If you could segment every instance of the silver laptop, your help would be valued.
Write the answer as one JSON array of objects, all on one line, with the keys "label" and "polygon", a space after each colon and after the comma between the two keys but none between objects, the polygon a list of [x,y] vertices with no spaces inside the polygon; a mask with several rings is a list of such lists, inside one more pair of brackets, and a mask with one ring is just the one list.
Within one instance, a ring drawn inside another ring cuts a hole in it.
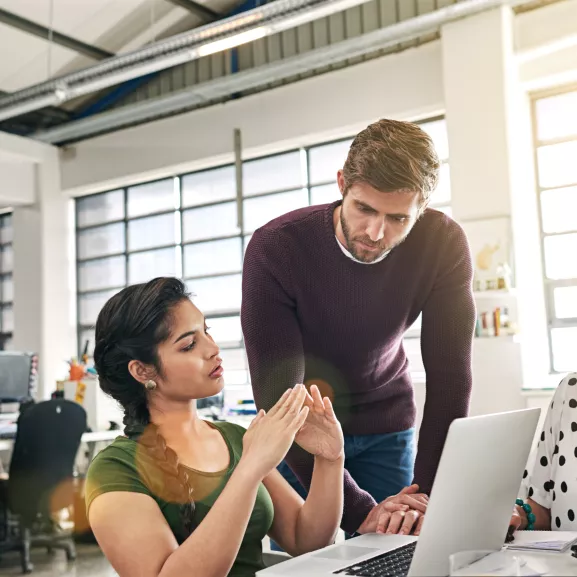
[{"label": "silver laptop", "polygon": [[445,443],[420,537],[374,534],[367,534],[321,550],[288,560],[257,573],[263,577],[328,577],[332,575],[399,576],[437,576],[449,574],[449,556],[455,552],[471,550],[498,550],[502,547],[531,447],[541,409],[528,409],[519,411],[459,419],[451,424]]}]

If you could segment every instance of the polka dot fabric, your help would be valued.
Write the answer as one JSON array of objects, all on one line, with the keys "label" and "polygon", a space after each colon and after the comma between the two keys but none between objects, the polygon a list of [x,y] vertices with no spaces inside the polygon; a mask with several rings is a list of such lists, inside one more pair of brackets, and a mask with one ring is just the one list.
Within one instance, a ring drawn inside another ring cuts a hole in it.
[{"label": "polka dot fabric", "polygon": [[542,506],[551,510],[551,530],[577,531],[577,372],[569,375],[562,381],[557,389],[547,415],[536,451],[530,460],[528,468],[524,476],[524,494]]}]

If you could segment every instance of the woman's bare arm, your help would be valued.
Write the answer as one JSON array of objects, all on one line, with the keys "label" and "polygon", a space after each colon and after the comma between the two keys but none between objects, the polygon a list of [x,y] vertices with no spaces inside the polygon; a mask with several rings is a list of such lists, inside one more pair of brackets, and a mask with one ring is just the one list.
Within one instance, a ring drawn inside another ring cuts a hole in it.
[{"label": "woman's bare arm", "polygon": [[332,463],[320,458],[315,458],[312,482],[306,501],[302,499],[277,471],[271,472],[263,481],[273,500],[275,512],[274,522],[268,535],[288,553],[295,556],[328,546],[334,542],[342,518],[343,502],[343,477],[344,457]]},{"label": "woman's bare arm", "polygon": [[223,577],[228,574],[236,558],[253,509],[259,484],[261,479],[247,468],[239,465],[219,497],[207,515],[191,535],[179,546],[162,513],[153,499],[146,495],[127,492],[111,492],[98,496],[93,502],[89,511],[89,521],[100,547],[120,577],[181,577],[186,574],[201,577]]}]

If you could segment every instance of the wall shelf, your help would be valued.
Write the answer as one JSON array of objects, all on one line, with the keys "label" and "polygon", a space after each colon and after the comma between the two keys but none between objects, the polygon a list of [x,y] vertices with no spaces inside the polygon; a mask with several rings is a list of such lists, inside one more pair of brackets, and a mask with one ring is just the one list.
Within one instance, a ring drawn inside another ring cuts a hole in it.
[{"label": "wall shelf", "polygon": [[475,299],[496,299],[505,297],[512,298],[516,296],[516,292],[515,288],[510,290],[498,290],[476,291],[473,292]]}]

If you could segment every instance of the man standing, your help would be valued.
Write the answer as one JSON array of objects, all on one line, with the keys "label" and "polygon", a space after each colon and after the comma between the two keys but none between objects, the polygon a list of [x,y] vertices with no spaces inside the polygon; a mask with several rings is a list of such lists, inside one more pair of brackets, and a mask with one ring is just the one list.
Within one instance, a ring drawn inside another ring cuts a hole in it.
[{"label": "man standing", "polygon": [[[430,492],[449,425],[455,418],[467,416],[472,381],[471,353],[475,314],[472,292],[472,268],[468,242],[460,226],[443,213],[426,208],[438,181],[439,161],[430,137],[416,124],[382,119],[363,130],[354,139],[344,166],[336,175],[343,200],[329,205],[307,207],[277,218],[254,233],[245,256],[241,318],[256,406],[269,410],[286,389],[297,383],[317,384],[323,394],[330,397],[345,434],[345,507],[342,526],[348,533],[373,530],[377,504],[415,481],[424,493]],[[408,363],[403,346],[403,335],[422,312],[421,348],[426,374],[426,401],[415,462],[414,449],[415,402]],[[294,445],[280,471],[302,494],[310,484],[314,460]]]}]

